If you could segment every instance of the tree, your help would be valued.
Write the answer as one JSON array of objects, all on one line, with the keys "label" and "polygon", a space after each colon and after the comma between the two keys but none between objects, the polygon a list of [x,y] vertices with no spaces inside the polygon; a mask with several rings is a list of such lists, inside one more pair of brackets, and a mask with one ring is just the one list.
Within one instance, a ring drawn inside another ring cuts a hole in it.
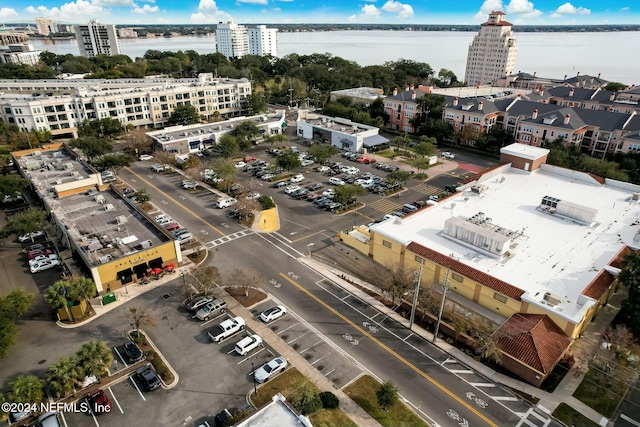
[{"label": "tree", "polygon": [[417,272],[400,266],[399,264],[394,264],[387,267],[376,263],[368,272],[368,281],[382,290],[390,294],[394,302],[403,296],[408,292],[415,289]]},{"label": "tree", "polygon": [[99,377],[104,375],[113,360],[113,353],[110,347],[103,341],[92,340],[87,342],[83,343],[81,347],[76,354],[76,358],[79,371],[83,377],[86,376],[95,375]]},{"label": "tree", "polygon": [[175,153],[167,151],[157,151],[155,152],[154,153],[154,158],[160,163],[164,165],[170,165],[174,166],[176,163],[176,157]]},{"label": "tree", "polygon": [[245,267],[236,267],[233,271],[230,278],[229,277],[228,283],[233,286],[243,288],[245,292],[245,296],[248,296],[248,289],[257,286],[265,281],[264,276],[257,270],[253,268]]},{"label": "tree", "polygon": [[314,158],[317,163],[321,164],[325,164],[332,156],[336,155],[339,151],[335,146],[328,144],[315,144],[308,148],[307,153]]},{"label": "tree", "polygon": [[151,197],[148,192],[145,188],[142,188],[137,190],[137,191],[133,193],[133,197],[139,204],[144,205],[150,202],[151,198]]},{"label": "tree", "polygon": [[333,200],[346,206],[357,202],[357,197],[358,197],[368,193],[364,188],[359,185],[352,185],[348,184],[346,185],[337,186],[335,190],[335,195]]},{"label": "tree", "polygon": [[102,139],[105,138],[110,140],[114,139],[123,134],[125,130],[119,120],[110,118],[105,118],[97,120],[86,120],[81,123],[78,128],[78,135],[83,138],[86,137],[98,139]]},{"label": "tree", "polygon": [[155,320],[151,314],[145,310],[134,307],[131,307],[129,310],[128,316],[132,326],[137,336],[141,327],[146,326],[151,327],[155,326]]},{"label": "tree", "polygon": [[92,161],[99,157],[111,152],[113,149],[112,143],[106,139],[98,138],[94,136],[85,136],[71,141],[69,145],[73,148],[80,149],[89,160]]},{"label": "tree", "polygon": [[636,337],[640,336],[640,251],[634,251],[625,257],[622,264],[620,272],[617,277],[618,281],[628,288],[628,292],[627,298],[622,303],[623,322],[632,332]]},{"label": "tree", "polygon": [[201,265],[193,269],[192,269],[190,273],[194,279],[196,288],[198,292],[206,296],[210,293],[213,288],[218,286],[218,282],[220,281],[220,274],[218,268],[214,266],[205,266]]},{"label": "tree", "polygon": [[261,210],[261,205],[259,201],[255,199],[249,199],[245,197],[240,197],[235,207],[237,209],[239,217],[237,218],[241,221],[245,221],[250,218],[254,216],[254,212],[257,212]]},{"label": "tree", "polygon": [[106,154],[99,158],[98,160],[94,161],[94,165],[100,166],[106,169],[111,170],[117,175],[120,170],[124,167],[128,167],[135,160],[132,156],[128,155],[118,154]]},{"label": "tree", "polygon": [[481,344],[477,351],[478,354],[483,358],[491,361],[499,365],[503,364],[502,363],[502,352],[499,346],[499,338],[492,335],[487,335],[481,339]]},{"label": "tree", "polygon": [[617,82],[609,82],[604,88],[605,91],[610,91],[614,92],[619,91],[624,89],[628,86],[627,85]]},{"label": "tree", "polygon": [[378,404],[384,411],[388,411],[389,407],[396,403],[398,399],[398,390],[391,381],[387,380],[381,384],[376,393],[377,400]]},{"label": "tree", "polygon": [[458,141],[459,144],[464,145],[474,145],[481,135],[481,133],[475,129],[474,125],[467,125],[462,126],[462,129],[455,133],[455,137]]},{"label": "tree", "polygon": [[301,414],[306,415],[313,413],[322,407],[322,402],[320,399],[317,387],[309,379],[305,377],[292,384],[293,390],[289,397],[289,401]]},{"label": "tree", "polygon": [[436,151],[436,147],[437,141],[434,137],[427,137],[423,135],[419,139],[419,143],[414,147],[414,151],[422,157],[431,156],[435,155]]},{"label": "tree", "polygon": [[7,175],[0,175],[0,196],[2,197],[6,196],[15,197],[16,193],[20,192],[22,188],[29,184],[29,181],[16,174],[11,174]]},{"label": "tree", "polygon": [[128,132],[127,133],[124,139],[124,150],[127,152],[134,153],[138,155],[151,152],[151,147],[152,141],[146,134],[145,129],[135,129]]},{"label": "tree", "polygon": [[75,385],[79,383],[82,377],[76,359],[72,357],[61,357],[58,362],[51,365],[47,371],[45,379],[45,383],[47,388],[54,396],[59,398],[68,396],[73,390]]},{"label": "tree", "polygon": [[404,170],[400,169],[399,170],[393,171],[388,174],[388,179],[392,181],[393,182],[398,182],[402,184],[403,185],[409,180],[412,175],[412,174]]},{"label": "tree", "polygon": [[42,401],[44,394],[43,385],[39,378],[33,375],[20,375],[12,382],[10,384],[11,391],[9,392],[10,400],[14,402],[25,403],[38,404]]},{"label": "tree", "polygon": [[68,306],[69,301],[76,305],[85,300],[92,298],[96,293],[96,288],[93,280],[85,277],[77,277],[73,276],[64,280],[58,280],[52,285],[48,287],[45,295],[45,299],[50,306],[54,309],[59,309]]},{"label": "tree", "polygon": [[276,161],[276,164],[280,167],[289,171],[293,169],[301,167],[301,162],[299,156],[299,154],[292,150],[286,150],[281,152]]},{"label": "tree", "polygon": [[407,146],[411,141],[411,140],[406,134],[402,134],[394,138],[393,142],[399,150],[401,148],[406,148]]},{"label": "tree", "polygon": [[43,229],[46,216],[46,212],[40,209],[35,208],[31,208],[26,211],[17,214],[10,218],[6,225],[2,230],[2,234],[6,234],[15,233],[19,235],[30,233]]},{"label": "tree", "polygon": [[14,321],[11,320],[11,319],[0,317],[0,359],[1,359],[7,356],[11,347],[15,345],[17,337],[19,331]]},{"label": "tree", "polygon": [[226,158],[230,157],[239,151],[239,145],[235,137],[229,134],[224,134],[220,139],[214,149],[219,155]]},{"label": "tree", "polygon": [[26,313],[27,313],[31,306],[35,295],[25,292],[24,288],[18,288],[7,294],[0,295],[0,318],[7,319],[14,321]]},{"label": "tree", "polygon": [[480,136],[476,142],[476,147],[493,154],[498,154],[502,147],[512,144],[515,140],[514,136],[508,131],[498,127],[493,127],[488,133],[480,135]]},{"label": "tree", "polygon": [[200,116],[196,108],[192,105],[181,105],[176,107],[172,113],[167,121],[167,126],[186,125],[197,123],[200,121]]},{"label": "tree", "polygon": [[238,144],[240,150],[245,150],[251,147],[253,141],[260,133],[259,129],[253,121],[248,120],[238,123],[230,133],[234,137],[235,137]]}]

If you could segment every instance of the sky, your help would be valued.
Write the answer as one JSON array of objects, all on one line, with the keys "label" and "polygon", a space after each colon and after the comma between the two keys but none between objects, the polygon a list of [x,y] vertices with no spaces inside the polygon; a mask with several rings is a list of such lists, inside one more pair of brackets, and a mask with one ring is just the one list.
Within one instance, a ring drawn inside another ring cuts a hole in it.
[{"label": "sky", "polygon": [[92,19],[96,19],[105,24],[209,24],[232,20],[237,23],[377,23],[400,24],[441,24],[476,25],[486,21],[489,11],[500,10],[507,14],[507,20],[517,25],[578,25],[601,24],[640,24],[640,0],[634,0],[528,0],[458,0],[451,2],[444,0],[77,0],[71,1],[57,0],[0,0],[0,23],[24,22],[33,24],[36,17],[48,17],[59,23],[85,23]]}]

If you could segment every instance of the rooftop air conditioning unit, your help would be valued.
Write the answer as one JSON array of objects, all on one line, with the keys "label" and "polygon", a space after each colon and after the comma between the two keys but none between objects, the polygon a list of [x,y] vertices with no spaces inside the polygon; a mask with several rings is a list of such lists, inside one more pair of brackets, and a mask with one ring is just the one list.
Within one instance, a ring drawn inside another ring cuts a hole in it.
[{"label": "rooftop air conditioning unit", "polygon": [[640,192],[634,192],[632,198],[635,202],[636,201],[640,200]]},{"label": "rooftop air conditioning unit", "polygon": [[96,195],[94,199],[96,203],[104,204],[105,202],[106,201],[104,196],[102,195]]},{"label": "rooftop air conditioning unit", "polygon": [[122,215],[120,215],[116,217],[116,220],[117,224],[123,224],[127,223],[127,219],[126,216]]},{"label": "rooftop air conditioning unit", "polygon": [[547,291],[544,295],[544,300],[548,302],[551,305],[556,305],[561,303],[562,302],[562,298],[558,295],[548,292]]},{"label": "rooftop air conditioning unit", "polygon": [[115,208],[113,204],[107,204],[104,206],[104,210],[107,211],[111,211],[115,210]]}]

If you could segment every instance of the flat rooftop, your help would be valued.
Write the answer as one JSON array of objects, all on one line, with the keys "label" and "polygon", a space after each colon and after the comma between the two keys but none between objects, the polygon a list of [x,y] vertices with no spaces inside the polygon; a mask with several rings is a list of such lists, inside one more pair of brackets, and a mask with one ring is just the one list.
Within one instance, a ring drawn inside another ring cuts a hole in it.
[{"label": "flat rooftop", "polygon": [[[596,276],[616,255],[624,245],[637,246],[634,238],[640,227],[640,202],[633,200],[633,193],[640,190],[640,186],[612,181],[602,184],[588,174],[545,165],[531,174],[505,166],[487,172],[480,192],[468,188],[447,198],[437,205],[425,208],[400,220],[389,219],[370,228],[374,232],[406,244],[414,242],[446,256],[452,256],[462,263],[512,285],[524,291],[522,299],[577,323],[593,300],[580,295]],[[444,232],[446,223],[461,226],[463,234],[468,232],[490,236],[508,248],[505,256],[498,256]],[[564,202],[571,214],[564,215],[540,204],[545,195]],[[561,301],[551,306],[544,298],[546,292],[558,296]],[[480,226],[470,223],[480,215],[489,221]]]},{"label": "flat rooftop", "polygon": [[93,265],[99,265],[143,249],[141,245],[156,246],[171,240],[140,214],[128,200],[122,198],[113,190],[98,191],[94,186],[83,192],[66,196],[60,199],[55,194],[54,187],[90,179],[96,175],[83,161],[77,161],[66,149],[38,152],[18,158],[18,163],[57,218],[67,227],[69,235],[85,252]]},{"label": "flat rooftop", "polygon": [[[237,427],[298,427],[308,425],[303,423],[299,417],[288,405],[285,399],[278,395],[272,397],[272,401],[241,422],[234,425]],[[309,422],[305,417],[304,421]]]},{"label": "flat rooftop", "polygon": [[385,98],[384,94],[383,89],[379,88],[365,87],[360,87],[356,88],[352,88],[340,90],[332,91],[331,95],[356,97],[365,99],[376,100],[378,97]]},{"label": "flat rooftop", "polygon": [[366,131],[373,129],[377,129],[375,127],[357,123],[347,119],[335,117],[331,117],[312,113],[308,113],[305,118],[299,118],[298,121],[304,122],[315,126],[334,131],[338,131],[349,134],[353,134]]}]

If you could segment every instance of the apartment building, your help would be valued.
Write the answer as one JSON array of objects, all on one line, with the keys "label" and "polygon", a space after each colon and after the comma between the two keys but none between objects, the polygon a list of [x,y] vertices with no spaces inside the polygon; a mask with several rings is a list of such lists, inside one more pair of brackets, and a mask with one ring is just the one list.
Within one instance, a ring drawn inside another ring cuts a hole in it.
[{"label": "apartment building", "polygon": [[22,32],[0,32],[0,45],[21,44],[29,40],[29,36]]},{"label": "apartment building", "polygon": [[264,25],[258,25],[257,27],[248,27],[248,54],[262,56],[269,55],[277,57],[278,53],[277,42],[277,28],[268,28]]},{"label": "apartment building", "polygon": [[244,26],[235,24],[231,20],[225,23],[221,22],[216,25],[216,48],[217,52],[221,53],[229,59],[234,58],[240,58],[248,54],[249,54],[249,45],[247,28]]},{"label": "apartment building", "polygon": [[[620,261],[633,248],[638,248],[637,234],[640,230],[637,220],[640,206],[635,200],[640,186],[597,177],[590,174],[545,164],[549,150],[516,143],[501,149],[501,165],[480,173],[450,196],[404,217],[390,219],[368,226],[360,226],[339,234],[340,240],[384,266],[401,266],[407,271],[420,271],[421,286],[440,293],[443,285],[454,294],[447,297],[501,326],[494,335],[504,356],[504,366],[538,387],[566,352],[571,342],[579,337],[616,290]],[[444,325],[453,335],[456,327]],[[549,348],[545,340],[552,340],[553,349]]]},{"label": "apartment building", "polygon": [[70,24],[58,24],[58,26],[57,27],[59,32],[64,33],[74,33],[75,31],[75,26]]},{"label": "apartment building", "polygon": [[336,101],[341,98],[349,98],[353,103],[362,104],[368,106],[379,98],[385,98],[384,92],[383,88],[361,87],[353,88],[331,91],[330,96],[330,101]]},{"label": "apartment building", "polygon": [[43,36],[48,36],[51,34],[56,32],[56,27],[52,19],[39,17],[35,19],[37,33]]},{"label": "apartment building", "polygon": [[75,27],[76,37],[79,49],[80,55],[91,58],[101,54],[109,56],[118,55],[121,53],[115,25],[109,25],[101,24],[96,20],[92,20],[86,25],[79,25]]},{"label": "apartment building", "polygon": [[118,34],[119,38],[137,38],[138,36],[137,31],[136,31],[132,28],[119,28],[118,30]]},{"label": "apartment building", "polygon": [[597,76],[583,75],[578,74],[573,77],[569,77],[565,74],[563,79],[559,79],[537,76],[536,71],[532,74],[520,72],[501,77],[496,80],[494,86],[524,89],[539,90],[566,84],[573,87],[581,87],[587,89],[602,89],[610,82],[601,78],[601,73]]},{"label": "apartment building", "polygon": [[384,103],[385,112],[389,115],[389,120],[388,127],[397,131],[410,133],[414,133],[416,130],[412,123],[413,119],[419,111],[419,106],[417,100],[429,92],[428,88],[420,86],[417,88],[413,85],[406,85],[404,91],[399,92],[397,88],[394,88],[392,95],[385,98]]},{"label": "apartment building", "polygon": [[24,43],[18,44],[0,45],[0,63],[10,63],[32,65],[37,64],[40,60],[40,55],[43,51],[35,50],[31,44]]},{"label": "apartment building", "polygon": [[486,22],[482,24],[480,30],[469,47],[465,75],[465,81],[470,86],[492,84],[499,78],[513,74],[517,53],[516,41],[512,31],[512,24],[506,21],[506,15],[499,11],[493,11]]},{"label": "apartment building", "polygon": [[32,130],[49,131],[56,137],[75,135],[78,124],[85,120],[108,118],[117,119],[125,126],[130,124],[138,128],[163,128],[174,109],[178,106],[188,104],[196,107],[203,119],[208,120],[240,116],[245,106],[245,100],[251,93],[251,83],[246,79],[214,78],[211,73],[203,73],[194,79],[136,79],[104,80],[0,80],[0,119],[7,123],[14,124],[24,131]]}]

